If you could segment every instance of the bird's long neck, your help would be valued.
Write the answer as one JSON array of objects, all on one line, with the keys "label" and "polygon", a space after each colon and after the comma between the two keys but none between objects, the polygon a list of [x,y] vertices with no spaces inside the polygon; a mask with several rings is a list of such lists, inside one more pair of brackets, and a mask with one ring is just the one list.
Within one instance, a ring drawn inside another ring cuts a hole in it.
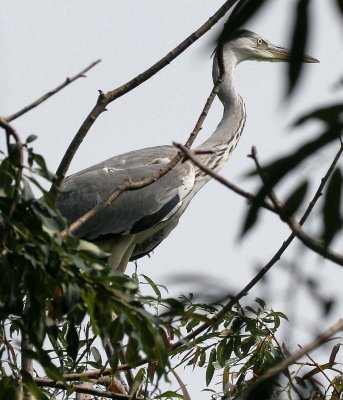
[{"label": "bird's long neck", "polygon": [[[209,168],[217,172],[221,169],[236,146],[243,130],[246,117],[244,102],[236,90],[233,83],[233,72],[236,65],[237,61],[233,52],[226,51],[224,56],[225,68],[225,77],[219,89],[218,96],[224,107],[223,117],[213,134],[203,143],[197,149],[213,150],[213,154],[199,156],[200,161]],[[196,174],[196,185],[198,190],[211,178],[197,169]],[[213,79],[215,83],[219,73],[216,57],[214,57],[213,70]]]}]

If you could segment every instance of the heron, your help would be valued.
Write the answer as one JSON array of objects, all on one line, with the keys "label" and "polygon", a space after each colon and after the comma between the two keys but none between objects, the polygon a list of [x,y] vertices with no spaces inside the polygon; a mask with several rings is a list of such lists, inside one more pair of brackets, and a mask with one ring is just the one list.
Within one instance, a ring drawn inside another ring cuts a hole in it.
[{"label": "heron", "polygon": [[[166,238],[177,225],[180,218],[197,192],[210,180],[210,176],[194,165],[189,159],[178,165],[151,185],[137,190],[124,192],[119,198],[88,221],[75,232],[77,236],[97,244],[101,249],[109,253],[108,264],[112,268],[125,273],[128,262],[138,259],[150,253]],[[216,172],[220,171],[236,147],[242,133],[246,119],[246,111],[244,102],[234,86],[233,75],[236,65],[247,60],[278,62],[285,62],[290,60],[290,51],[285,48],[275,45],[263,37],[244,28],[233,34],[223,45],[223,59],[225,67],[225,75],[217,94],[224,108],[222,118],[212,135],[199,146],[199,158],[200,163]],[[67,177],[63,185],[63,192],[59,195],[57,204],[61,212],[69,223],[74,222],[92,208],[106,199],[125,178],[140,180],[150,176],[172,160],[178,151],[173,145],[165,145],[136,150],[115,156]],[[215,83],[219,75],[218,59],[214,56],[212,75]],[[313,63],[319,62],[315,58],[306,55],[302,62]]]}]

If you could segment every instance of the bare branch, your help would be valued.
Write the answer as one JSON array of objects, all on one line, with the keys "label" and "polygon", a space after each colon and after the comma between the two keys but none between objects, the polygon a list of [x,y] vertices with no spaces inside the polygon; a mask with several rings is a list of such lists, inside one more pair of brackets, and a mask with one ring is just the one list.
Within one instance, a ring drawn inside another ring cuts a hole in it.
[{"label": "bare branch", "polygon": [[75,75],[71,77],[67,77],[64,82],[42,96],[30,104],[13,114],[4,118],[8,121],[10,122],[26,113],[39,105],[57,93],[76,80],[82,77],[85,77],[85,73],[102,61],[100,59],[93,62],[84,69]]},{"label": "bare branch", "polygon": [[[308,352],[306,352],[306,355],[310,360],[323,375],[326,378],[330,385],[331,387],[331,380],[328,376],[324,370],[321,365],[320,365],[310,356]],[[298,345],[300,349],[303,349],[303,347],[299,345]]]},{"label": "bare branch", "polygon": [[145,71],[121,86],[113,90],[106,93],[100,93],[96,104],[86,118],[68,147],[56,172],[57,178],[54,185],[55,189],[52,186],[51,190],[56,196],[56,188],[60,187],[65,177],[71,162],[75,154],[91,127],[99,116],[111,102],[132,90],[150,78],[166,66],[214,26],[228,11],[238,0],[228,0],[219,8],[217,12],[210,17],[206,23],[205,23],[165,56]]},{"label": "bare branch", "polygon": [[261,383],[283,372],[287,367],[291,365],[305,355],[328,341],[332,336],[338,332],[343,330],[343,321],[341,320],[335,324],[327,330],[318,336],[304,347],[297,351],[277,365],[275,367],[271,368],[263,375],[251,384],[245,392],[240,396],[239,400],[246,400],[253,389],[257,387]]},{"label": "bare branch", "polygon": [[[252,194],[243,190],[230,182],[222,176],[218,174],[211,169],[207,167],[203,164],[194,156],[195,152],[190,150],[185,146],[179,143],[174,142],[173,144],[185,154],[186,158],[191,160],[196,166],[214,179],[222,184],[234,192],[247,199],[251,201],[256,197]],[[263,203],[262,207],[263,207],[275,213],[275,209],[271,205],[267,203]]]},{"label": "bare branch", "polygon": [[[324,243],[306,234],[303,230],[301,226],[294,217],[286,215],[284,211],[284,206],[273,191],[270,191],[268,195],[273,203],[276,210],[282,220],[287,223],[290,228],[295,236],[306,246],[318,254],[327,259],[343,267],[343,255],[340,254],[325,246]],[[263,172],[258,159],[257,150],[253,146],[251,155],[255,163],[258,172],[260,176],[263,183],[265,184],[265,180],[263,174]]]},{"label": "bare branch", "polygon": [[[33,377],[33,379],[38,386],[49,387],[63,389],[68,389],[72,388],[76,393],[82,393],[89,394],[103,398],[110,398],[120,400],[129,400],[132,398],[128,395],[126,395],[117,393],[113,393],[109,391],[105,391],[91,388],[83,384],[71,386],[67,385],[63,382],[55,381],[51,379],[43,378]],[[143,400],[143,397],[137,397],[137,400]]]}]

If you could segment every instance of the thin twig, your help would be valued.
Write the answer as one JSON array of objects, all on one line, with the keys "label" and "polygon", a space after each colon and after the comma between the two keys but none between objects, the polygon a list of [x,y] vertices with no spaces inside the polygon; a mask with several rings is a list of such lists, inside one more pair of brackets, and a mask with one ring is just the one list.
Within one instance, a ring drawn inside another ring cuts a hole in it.
[{"label": "thin twig", "polygon": [[[21,371],[27,373],[32,377],[33,373],[33,362],[32,358],[27,355],[27,352],[32,351],[33,347],[29,340],[29,337],[28,333],[21,330],[21,350],[20,348],[21,355]],[[32,400],[33,397],[28,390],[24,387],[21,382],[21,394],[24,400]],[[30,296],[27,292],[26,299],[24,309],[24,314],[28,315],[28,311],[30,307]]]},{"label": "thin twig", "polygon": [[324,258],[333,262],[338,265],[343,266],[343,255],[332,250],[332,249],[328,248],[320,241],[315,239],[304,232],[298,222],[294,218],[290,217],[286,221],[288,225],[297,238],[306,246]]},{"label": "thin twig", "polygon": [[[343,255],[340,254],[325,246],[324,243],[306,234],[303,230],[301,226],[294,217],[286,215],[284,211],[284,205],[278,198],[272,189],[268,194],[278,214],[283,221],[287,223],[290,228],[295,236],[306,246],[318,254],[327,259],[343,267]],[[255,163],[258,172],[263,183],[266,184],[265,179],[263,175],[263,171],[260,165],[256,148],[253,146],[251,156]]]},{"label": "thin twig", "polygon": [[[105,391],[87,387],[81,384],[72,386],[66,385],[65,383],[44,378],[33,377],[33,379],[38,386],[49,387],[63,389],[71,389],[76,392],[81,393],[90,394],[96,396],[121,400],[129,400],[132,398],[127,395],[117,393],[113,393],[109,391]],[[137,400],[144,400],[140,396]]]},{"label": "thin twig", "polygon": [[102,61],[100,59],[93,62],[81,71],[75,75],[71,77],[67,77],[64,82],[37,99],[33,102],[20,110],[9,116],[4,118],[9,122],[10,122],[26,113],[39,105],[57,93],[76,80],[82,77],[85,77],[85,73]]},{"label": "thin twig", "polygon": [[301,349],[295,352],[273,368],[271,368],[263,375],[251,384],[243,393],[238,400],[246,400],[253,389],[263,382],[283,372],[287,367],[291,365],[302,357],[306,354],[325,343],[335,334],[343,329],[343,320],[340,320],[305,346]]},{"label": "thin twig", "polygon": [[[306,352],[306,356],[311,360],[316,367],[323,375],[326,378],[330,384],[330,387],[332,383],[331,380],[325,372],[323,368],[322,368],[320,364],[319,364],[310,356],[308,352]],[[299,345],[298,345],[300,349],[303,349],[303,347]]]},{"label": "thin twig", "polygon": [[[173,142],[173,144],[185,154],[186,158],[190,159],[194,165],[195,165],[200,169],[217,181],[219,182],[234,192],[247,199],[250,201],[254,200],[255,196],[252,194],[243,190],[239,187],[230,182],[222,176],[218,174],[214,171],[203,164],[194,156],[195,152],[190,150],[185,146],[179,143]],[[275,209],[269,203],[263,202],[262,207],[267,209],[275,213]]]},{"label": "thin twig", "polygon": [[107,106],[116,99],[132,90],[150,78],[166,66],[214,26],[229,10],[238,0],[228,0],[218,9],[216,13],[211,16],[205,23],[165,56],[145,71],[121,86],[113,90],[106,93],[101,92],[95,105],[84,121],[68,147],[62,159],[56,172],[57,178],[51,190],[53,194],[57,195],[57,188],[61,186],[74,156],[85,137],[92,126],[101,113],[105,111]]}]

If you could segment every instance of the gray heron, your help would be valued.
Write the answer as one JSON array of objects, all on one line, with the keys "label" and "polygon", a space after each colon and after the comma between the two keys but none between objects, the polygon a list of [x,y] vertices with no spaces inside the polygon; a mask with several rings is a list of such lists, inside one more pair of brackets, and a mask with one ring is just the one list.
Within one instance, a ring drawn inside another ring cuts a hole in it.
[{"label": "gray heron", "polygon": [[[129,261],[137,259],[148,254],[165,239],[176,226],[181,216],[197,192],[211,179],[189,160],[179,164],[167,174],[149,186],[133,191],[124,192],[119,198],[83,225],[76,233],[78,237],[91,241],[110,254],[108,263],[110,267],[124,272]],[[235,148],[241,136],[246,118],[246,112],[244,102],[236,90],[233,81],[233,73],[236,65],[243,61],[249,60],[278,62],[289,61],[290,53],[287,49],[274,45],[259,35],[247,30],[239,30],[223,46],[223,58],[225,66],[225,77],[219,89],[218,96],[224,107],[223,116],[218,126],[211,136],[197,148],[203,150],[211,150],[210,154],[199,154],[199,161],[216,172],[222,168]],[[174,146],[168,145],[140,149],[116,156],[74,174],[66,178],[63,185],[63,193],[58,196],[58,208],[70,223],[75,221],[96,205],[104,201],[125,178],[140,180],[150,176],[171,160],[178,151]],[[216,83],[219,73],[217,57],[213,59],[213,79]],[[309,56],[305,56],[303,62],[313,63],[319,61]]]}]

